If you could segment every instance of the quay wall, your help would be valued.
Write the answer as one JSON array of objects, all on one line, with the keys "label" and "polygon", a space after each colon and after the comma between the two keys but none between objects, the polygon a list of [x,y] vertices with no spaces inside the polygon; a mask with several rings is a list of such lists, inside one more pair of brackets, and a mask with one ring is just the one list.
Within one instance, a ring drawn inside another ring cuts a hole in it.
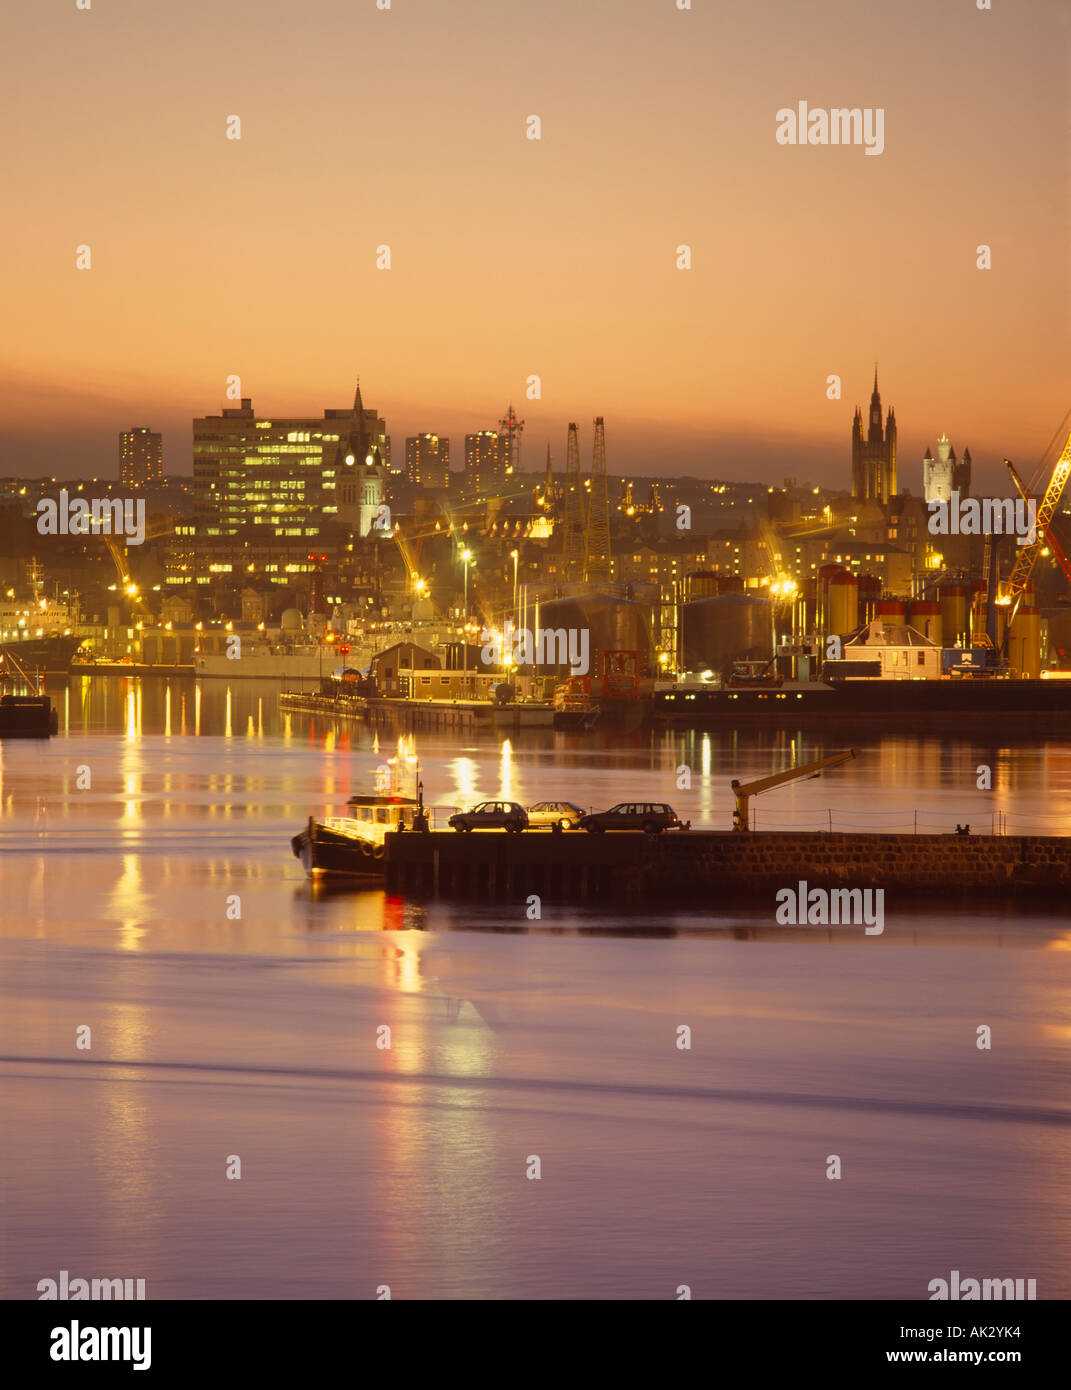
[{"label": "quay wall", "polygon": [[805,879],[809,887],[884,888],[887,909],[899,898],[918,896],[965,900],[1057,895],[1071,887],[1071,837],[675,831],[657,835],[623,832],[606,834],[527,832],[516,836],[497,832],[449,833],[387,835],[387,890],[416,896],[522,900],[533,892],[548,901],[631,901],[645,905],[671,901],[710,902],[772,900],[772,895]]},{"label": "quay wall", "polygon": [[313,692],[284,692],[280,697],[280,707],[285,710],[364,720],[376,724],[388,724],[402,731],[467,730],[480,726],[492,727],[495,710],[489,702],[479,703],[373,698],[347,695],[327,696]]}]

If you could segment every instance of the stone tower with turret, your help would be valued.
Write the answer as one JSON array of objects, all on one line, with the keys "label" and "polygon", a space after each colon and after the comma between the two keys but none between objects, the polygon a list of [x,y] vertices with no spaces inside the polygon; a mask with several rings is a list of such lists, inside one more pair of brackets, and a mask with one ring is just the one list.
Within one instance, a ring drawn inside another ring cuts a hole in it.
[{"label": "stone tower with turret", "polygon": [[962,460],[958,459],[948,437],[943,434],[937,441],[937,458],[928,447],[923,462],[923,483],[924,499],[927,504],[936,501],[947,502],[951,500],[951,492],[956,491],[961,498],[969,496],[971,483],[971,457],[969,449],[965,449]]}]

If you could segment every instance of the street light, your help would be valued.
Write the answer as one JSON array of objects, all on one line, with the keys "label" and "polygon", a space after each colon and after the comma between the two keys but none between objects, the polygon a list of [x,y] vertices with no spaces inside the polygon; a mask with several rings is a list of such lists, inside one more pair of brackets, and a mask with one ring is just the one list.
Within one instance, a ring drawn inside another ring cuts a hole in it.
[{"label": "street light", "polygon": [[472,558],[472,552],[467,548],[461,551],[461,558],[464,564],[464,617],[463,640],[463,692],[467,694],[467,657],[468,635],[468,576],[469,564]]}]

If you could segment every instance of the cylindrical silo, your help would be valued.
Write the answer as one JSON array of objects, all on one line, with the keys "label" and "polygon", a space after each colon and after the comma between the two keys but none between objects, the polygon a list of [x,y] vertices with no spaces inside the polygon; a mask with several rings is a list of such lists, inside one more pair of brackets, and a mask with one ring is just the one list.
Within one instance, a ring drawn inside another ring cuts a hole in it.
[{"label": "cylindrical silo", "polygon": [[640,654],[640,674],[649,675],[653,669],[653,614],[649,605],[633,600],[624,600],[597,593],[589,597],[578,595],[539,603],[535,610],[535,627],[530,636],[535,647],[532,666],[545,671],[554,670],[567,675],[572,656],[587,651],[589,669],[578,674],[596,675],[598,671],[598,654],[608,651],[634,651]]},{"label": "cylindrical silo", "polygon": [[[976,601],[972,614],[972,646],[987,646],[989,636],[988,625],[989,606],[983,598]],[[1000,651],[1004,639],[1010,607],[1004,603],[994,604],[993,639],[995,647]]]},{"label": "cylindrical silo", "polygon": [[834,577],[846,573],[842,565],[832,563],[821,566],[817,572],[816,581],[818,609],[818,625],[824,635],[832,634],[833,630],[830,624],[829,603],[829,584]]},{"label": "cylindrical silo", "polygon": [[1013,672],[1021,677],[1035,679],[1041,676],[1041,612],[1038,606],[1024,603],[1020,604],[1010,628],[1008,647],[1009,664]]},{"label": "cylindrical silo", "polygon": [[877,604],[881,600],[883,585],[881,578],[875,575],[863,574],[858,577],[858,615],[860,624],[867,624],[874,619]]},{"label": "cylindrical silo", "polygon": [[943,645],[942,635],[943,631],[942,614],[942,604],[935,600],[918,600],[910,604],[910,624],[917,631],[939,646]]},{"label": "cylindrical silo", "polygon": [[773,606],[769,600],[748,595],[727,594],[685,604],[682,617],[684,665],[691,670],[711,670],[725,679],[731,672],[735,660],[763,660],[773,656]]},{"label": "cylindrical silo", "polygon": [[882,622],[883,626],[905,625],[906,621],[906,601],[899,598],[886,598],[879,601],[875,606],[875,617]]},{"label": "cylindrical silo", "polygon": [[968,587],[965,583],[947,582],[939,586],[944,646],[969,645],[970,633],[970,625],[968,613]]},{"label": "cylindrical silo", "polygon": [[714,596],[719,592],[719,576],[712,571],[691,571],[685,577],[685,596],[687,600],[691,600]]},{"label": "cylindrical silo", "polygon": [[828,585],[828,614],[827,633],[843,636],[852,632],[859,626],[858,611],[858,582],[854,576],[845,571],[830,577]]}]

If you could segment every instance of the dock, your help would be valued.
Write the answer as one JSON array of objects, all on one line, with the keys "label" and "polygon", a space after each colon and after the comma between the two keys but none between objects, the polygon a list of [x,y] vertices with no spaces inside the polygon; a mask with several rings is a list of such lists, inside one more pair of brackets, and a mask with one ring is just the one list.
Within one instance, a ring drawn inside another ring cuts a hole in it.
[{"label": "dock", "polygon": [[385,864],[387,891],[413,897],[524,903],[533,893],[546,903],[641,903],[648,908],[670,903],[705,903],[713,907],[761,900],[773,904],[774,894],[803,880],[812,888],[884,889],[892,899],[918,897],[983,901],[1057,895],[1071,886],[1071,837],[1036,836],[690,831],[651,835],[636,831],[591,835],[582,832],[505,834],[498,832],[444,832],[387,834]]},{"label": "dock", "polygon": [[510,732],[531,728],[552,728],[554,723],[553,705],[541,702],[515,702],[496,704],[486,701],[419,700],[385,697],[365,697],[341,693],[328,695],[313,692],[287,691],[279,695],[280,708],[284,710],[363,720],[378,725],[387,725],[401,732],[448,730],[492,729]]}]

